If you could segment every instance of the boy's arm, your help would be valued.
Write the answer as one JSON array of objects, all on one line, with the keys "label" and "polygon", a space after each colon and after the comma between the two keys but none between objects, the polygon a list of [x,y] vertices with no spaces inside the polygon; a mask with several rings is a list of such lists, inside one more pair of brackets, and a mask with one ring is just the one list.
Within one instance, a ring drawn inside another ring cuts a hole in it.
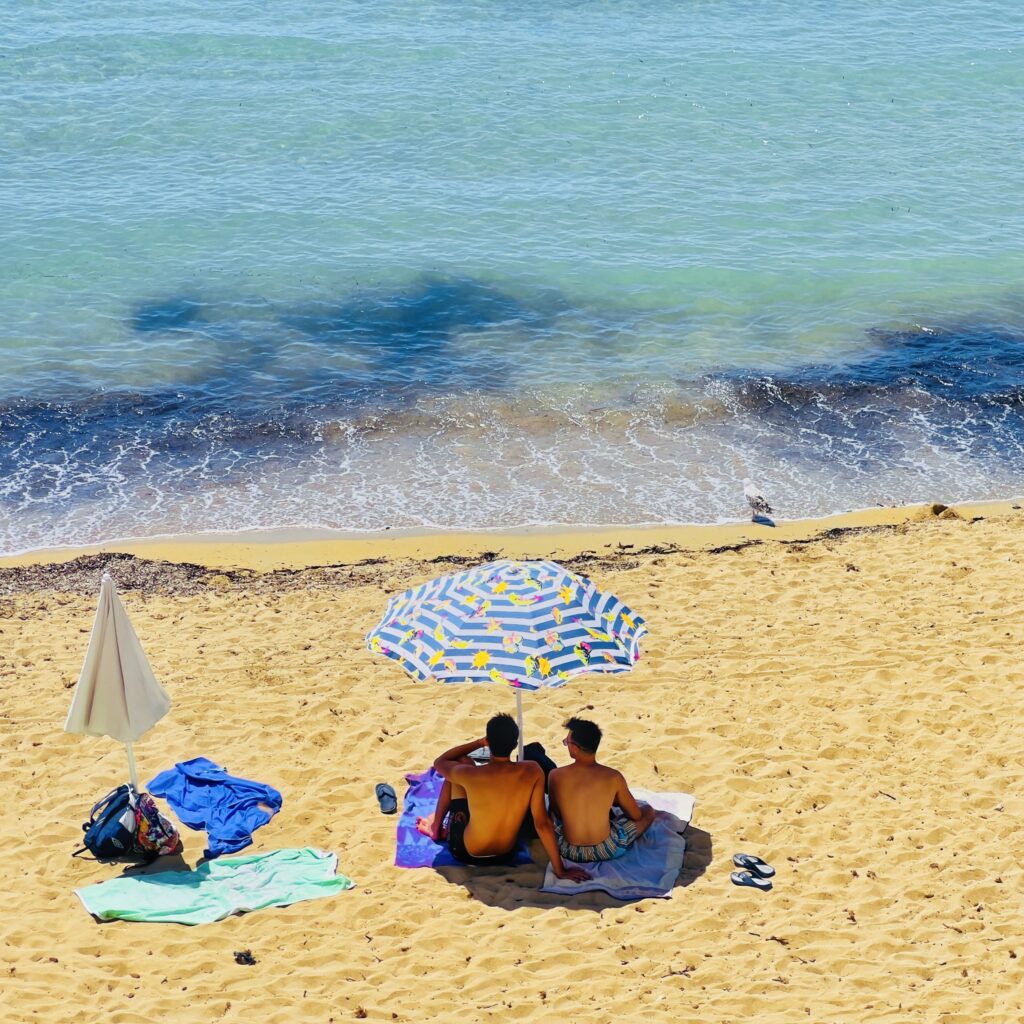
[{"label": "boy's arm", "polygon": [[646,805],[641,808],[633,796],[621,773],[616,773],[619,781],[615,801],[621,809],[636,825],[636,833],[638,837],[644,834],[654,821],[656,816],[656,811],[652,806]]},{"label": "boy's arm", "polygon": [[561,814],[558,806],[557,797],[557,785],[555,781],[555,777],[559,769],[554,769],[548,777],[547,798],[547,810],[551,818],[561,818]]},{"label": "boy's arm", "polygon": [[644,813],[630,791],[625,779],[621,773],[617,772],[617,788],[614,803],[618,805],[626,816],[635,822],[640,821]]},{"label": "boy's arm", "polygon": [[466,770],[471,770],[470,766],[462,764],[460,760],[476,749],[487,744],[486,739],[477,739],[454,747],[439,756],[434,762],[434,769],[447,780],[451,780],[456,773],[460,774]]},{"label": "boy's arm", "polygon": [[544,801],[543,772],[538,766],[537,775],[531,795],[530,809],[538,836],[550,859],[553,872],[560,879],[570,879],[576,882],[586,881],[590,877],[588,873],[577,867],[565,867],[557,843],[557,838]]}]

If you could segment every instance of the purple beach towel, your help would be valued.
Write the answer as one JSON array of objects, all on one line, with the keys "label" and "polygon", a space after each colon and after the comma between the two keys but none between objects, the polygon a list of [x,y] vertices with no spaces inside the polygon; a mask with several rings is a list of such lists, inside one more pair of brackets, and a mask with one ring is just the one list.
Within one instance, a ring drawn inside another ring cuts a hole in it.
[{"label": "purple beach towel", "polygon": [[[444,780],[432,767],[422,773],[411,773],[406,775],[408,787],[404,800],[404,806],[398,822],[395,866],[409,868],[453,866],[464,866],[452,856],[446,844],[435,843],[416,829],[416,820],[433,814]],[[520,843],[515,852],[514,865],[532,863],[532,858],[524,844]]]}]

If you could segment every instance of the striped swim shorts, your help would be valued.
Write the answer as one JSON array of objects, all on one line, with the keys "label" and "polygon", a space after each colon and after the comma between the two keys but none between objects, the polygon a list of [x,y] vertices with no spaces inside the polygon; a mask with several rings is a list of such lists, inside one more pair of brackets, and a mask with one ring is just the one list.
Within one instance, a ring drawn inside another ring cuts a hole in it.
[{"label": "striped swim shorts", "polygon": [[556,819],[554,823],[559,850],[563,858],[578,863],[588,863],[612,860],[624,855],[636,840],[637,836],[636,824],[630,819],[618,815],[610,822],[610,835],[600,844],[586,846],[569,843],[564,836],[562,823]]}]

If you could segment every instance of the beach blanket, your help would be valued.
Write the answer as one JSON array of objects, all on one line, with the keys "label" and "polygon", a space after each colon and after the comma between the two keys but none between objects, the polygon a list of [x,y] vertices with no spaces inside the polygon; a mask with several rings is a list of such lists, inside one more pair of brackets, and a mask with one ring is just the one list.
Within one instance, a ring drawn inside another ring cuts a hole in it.
[{"label": "beach blanket", "polygon": [[660,812],[664,820],[677,832],[683,832],[691,820],[696,801],[692,795],[679,792],[667,792],[661,793],[640,788],[632,788],[632,792],[636,800],[650,805]]},{"label": "beach blanket", "polygon": [[683,863],[686,846],[681,833],[688,823],[695,803],[694,798],[686,794],[675,793],[659,794],[644,790],[633,790],[634,796],[659,810],[655,820],[645,834],[620,858],[610,861],[578,865],[590,874],[590,879],[582,884],[556,878],[549,863],[540,891],[570,895],[602,890],[617,899],[669,898]]},{"label": "beach blanket", "polygon": [[203,756],[179,764],[159,774],[148,783],[148,790],[152,795],[165,798],[181,822],[192,829],[207,831],[208,847],[203,854],[209,858],[238,851],[252,844],[252,833],[270,820],[282,806],[282,794],[268,785],[229,775],[225,769]]},{"label": "beach blanket", "polygon": [[177,923],[192,925],[213,922],[234,914],[287,905],[316,898],[334,895],[356,885],[351,879],[337,872],[337,858],[335,854],[311,848],[291,849],[204,862],[194,871],[168,871],[151,874],[128,875],[75,890],[87,911],[102,921],[112,920]]},{"label": "beach blanket", "polygon": [[[431,767],[423,773],[410,773],[405,776],[408,785],[401,815],[398,822],[395,866],[409,868],[452,866],[464,866],[452,856],[446,844],[434,842],[417,830],[416,822],[419,817],[427,817],[434,812],[444,779]],[[525,845],[521,843],[516,849],[513,864],[531,863],[532,859]]]}]

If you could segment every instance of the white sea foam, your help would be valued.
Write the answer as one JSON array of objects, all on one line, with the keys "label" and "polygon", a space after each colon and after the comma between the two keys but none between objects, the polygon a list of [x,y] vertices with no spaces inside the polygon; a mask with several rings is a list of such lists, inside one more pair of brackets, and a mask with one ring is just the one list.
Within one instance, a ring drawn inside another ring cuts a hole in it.
[{"label": "white sea foam", "polygon": [[729,410],[718,396],[682,402],[677,392],[667,401],[652,395],[639,406],[595,409],[584,394],[563,397],[561,407],[523,397],[512,410],[507,400],[486,396],[432,401],[406,415],[324,425],[319,437],[298,446],[268,447],[260,456],[223,444],[190,451],[185,459],[171,460],[147,444],[144,429],[82,472],[82,450],[46,467],[33,466],[3,482],[0,548],[3,553],[128,537],[302,527],[357,531],[393,529],[481,529],[554,524],[579,525],[716,522],[744,516],[740,480],[751,475],[774,497],[782,518],[812,516],[875,504],[1004,497],[1019,488],[1019,458],[989,459],[937,437],[937,425],[921,413],[886,421],[890,433],[881,449],[868,439],[824,433],[808,418],[790,435],[752,415]]}]

